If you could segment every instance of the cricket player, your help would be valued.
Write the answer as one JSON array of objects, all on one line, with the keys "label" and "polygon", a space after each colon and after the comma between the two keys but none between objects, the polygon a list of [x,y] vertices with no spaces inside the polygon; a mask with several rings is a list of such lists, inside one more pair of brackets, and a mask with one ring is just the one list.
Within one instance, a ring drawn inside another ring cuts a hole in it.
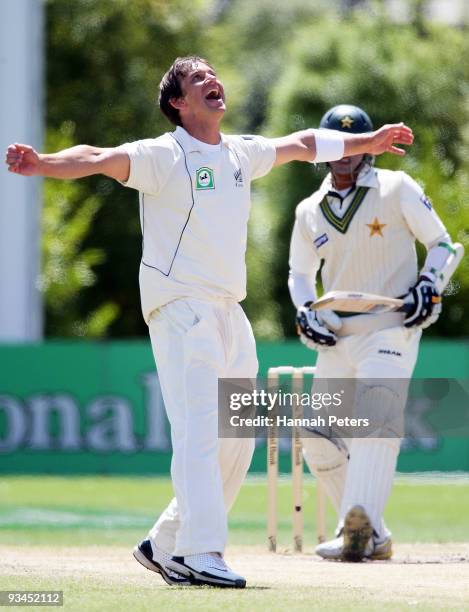
[{"label": "cricket player", "polygon": [[389,125],[369,134],[345,135],[339,132],[309,129],[272,140],[257,136],[229,136],[220,132],[220,124],[226,110],[224,86],[207,60],[195,57],[177,58],[160,82],[159,108],[175,127],[173,132],[112,148],[81,145],[53,154],[39,154],[29,146],[18,144],[9,145],[6,160],[11,172],[23,175],[39,175],[61,179],[74,179],[97,174],[106,175],[139,192],[143,250],[139,276],[143,315],[147,323],[171,430],[173,452],[171,474],[175,496],[133,554],[138,561],[172,585],[206,584],[215,586],[244,587],[246,580],[228,567],[223,557],[227,536],[227,512],[235,500],[250,464],[255,441],[248,439],[218,439],[218,378],[255,378],[258,368],[254,337],[249,323],[239,303],[246,295],[245,257],[251,181],[267,174],[271,168],[295,160],[308,162],[331,161],[347,156],[388,152],[403,155],[404,151],[395,145],[413,143],[412,131],[402,124]]},{"label": "cricket player", "polygon": [[[329,162],[330,172],[318,190],[298,205],[291,242],[289,289],[297,310],[297,326],[301,341],[318,352],[316,379],[319,386],[323,379],[358,379],[352,400],[353,416],[373,417],[379,420],[380,432],[376,437],[334,437],[328,429],[303,439],[305,458],[310,469],[322,482],[339,517],[336,539],[317,545],[316,551],[322,558],[338,560],[388,559],[392,556],[391,535],[383,523],[383,511],[390,492],[400,446],[400,433],[396,423],[402,422],[407,393],[407,380],[411,378],[416,362],[421,331],[436,321],[441,311],[441,299],[436,280],[444,273],[454,248],[448,233],[421,187],[405,173],[374,168],[374,157],[368,154],[346,155],[339,161]],[[309,307],[317,298],[316,284],[320,263],[324,292],[339,290],[364,292],[391,297],[404,297],[413,304],[410,313],[361,314],[337,313],[329,310],[313,311]],[[367,113],[355,106],[339,105],[327,111],[319,127],[350,133],[369,133],[374,129]],[[427,256],[422,269],[418,272],[415,245],[416,239],[427,248]]]}]

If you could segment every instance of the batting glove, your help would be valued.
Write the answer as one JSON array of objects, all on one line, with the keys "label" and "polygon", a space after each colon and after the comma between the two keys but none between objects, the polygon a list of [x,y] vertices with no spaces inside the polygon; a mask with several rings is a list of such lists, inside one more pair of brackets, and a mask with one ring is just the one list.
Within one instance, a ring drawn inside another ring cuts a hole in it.
[{"label": "batting glove", "polygon": [[410,289],[409,293],[403,300],[409,303],[413,306],[408,312],[403,324],[408,328],[413,327],[417,327],[424,329],[436,322],[442,310],[441,298],[435,286],[434,281],[429,275],[421,275],[418,280],[415,286]]},{"label": "batting glove", "polygon": [[336,313],[330,310],[318,311],[312,311],[310,308],[312,302],[306,302],[302,307],[298,308],[296,316],[297,332],[302,343],[309,348],[313,350],[318,350],[335,345],[337,341],[337,337],[333,330],[338,330],[342,326],[342,322]]}]

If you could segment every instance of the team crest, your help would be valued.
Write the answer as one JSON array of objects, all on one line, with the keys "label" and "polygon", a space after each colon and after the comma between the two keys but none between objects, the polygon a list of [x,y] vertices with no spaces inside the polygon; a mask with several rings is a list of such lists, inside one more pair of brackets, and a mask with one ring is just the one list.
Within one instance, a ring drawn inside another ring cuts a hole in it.
[{"label": "team crest", "polygon": [[202,167],[196,170],[196,190],[207,190],[215,188],[214,179],[214,173],[212,169],[207,167]]}]

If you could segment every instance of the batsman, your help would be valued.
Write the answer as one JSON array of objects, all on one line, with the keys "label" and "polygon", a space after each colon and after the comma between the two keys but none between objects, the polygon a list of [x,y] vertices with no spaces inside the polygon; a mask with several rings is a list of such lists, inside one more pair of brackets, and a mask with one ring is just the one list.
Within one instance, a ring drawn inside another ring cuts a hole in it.
[{"label": "batsman", "polygon": [[[422,330],[436,322],[442,310],[441,294],[463,254],[462,245],[453,244],[445,227],[421,187],[405,172],[374,168],[374,156],[362,153],[327,163],[330,171],[318,190],[299,204],[291,240],[289,290],[297,311],[296,321],[300,340],[311,349],[318,351],[315,385],[333,379],[355,379],[351,403],[354,415],[376,418],[380,423],[379,436],[338,437],[329,429],[314,431],[303,440],[304,456],[311,471],[322,483],[338,515],[336,538],[318,545],[315,552],[325,559],[353,561],[368,559],[389,559],[392,555],[391,533],[383,522],[383,512],[391,490],[401,439],[395,423],[402,422],[407,396],[407,387],[415,366]],[[316,287],[320,266],[323,291],[355,291],[391,297],[401,297],[412,305],[406,313],[392,312],[377,314],[338,313],[331,310],[313,311],[310,307],[318,297]],[[355,134],[372,132],[373,126],[367,112],[355,106],[340,105],[327,110],[319,127]],[[427,248],[426,259],[419,273],[415,244],[417,240]]]}]

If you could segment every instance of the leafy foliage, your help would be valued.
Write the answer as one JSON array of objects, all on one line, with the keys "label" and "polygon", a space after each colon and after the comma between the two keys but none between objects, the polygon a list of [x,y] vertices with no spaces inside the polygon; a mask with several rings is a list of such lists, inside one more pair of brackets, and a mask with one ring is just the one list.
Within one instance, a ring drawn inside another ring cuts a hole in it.
[{"label": "leafy foliage", "polygon": [[[111,302],[104,302],[83,318],[80,313],[82,290],[92,286],[96,280],[95,267],[105,262],[105,254],[102,249],[92,248],[82,248],[82,244],[89,232],[101,202],[97,197],[87,195],[82,183],[74,181],[57,181],[49,179],[45,181],[42,224],[43,253],[41,283],[46,299],[47,318],[45,331],[47,336],[65,336],[70,335],[96,337],[104,335],[108,326],[118,315],[118,306]],[[73,133],[73,126],[69,123],[63,123],[59,132],[49,130],[47,147],[53,150],[59,150],[69,147]]]}]

